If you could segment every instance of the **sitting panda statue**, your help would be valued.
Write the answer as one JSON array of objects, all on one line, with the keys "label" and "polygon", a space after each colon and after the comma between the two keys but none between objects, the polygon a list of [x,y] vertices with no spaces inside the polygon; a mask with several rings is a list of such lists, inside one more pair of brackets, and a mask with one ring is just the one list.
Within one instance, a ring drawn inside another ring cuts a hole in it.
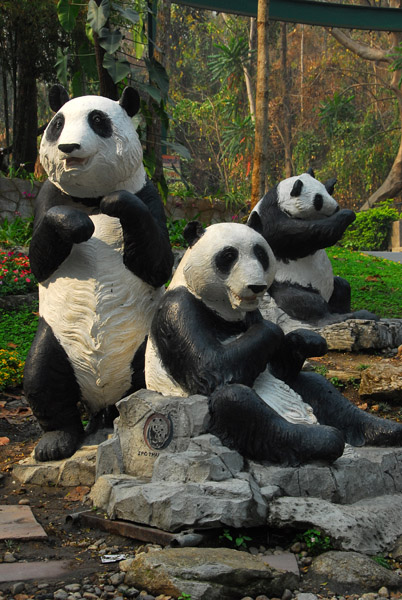
[{"label": "sitting panda statue", "polygon": [[345,441],[353,445],[400,445],[402,441],[402,424],[381,419],[365,413],[352,404],[321,375],[300,371],[306,357],[323,355],[326,351],[326,341],[315,332],[300,328],[285,335],[277,325],[263,319],[258,308],[259,302],[274,281],[276,261],[271,249],[262,235],[253,228],[261,224],[256,212],[250,221],[250,226],[232,223],[214,224],[205,230],[195,221],[186,227],[185,236],[190,246],[186,252],[154,316],[146,348],[145,371],[147,387],[164,395],[184,396],[202,394],[209,398],[210,432],[218,436],[224,444],[238,451],[247,458],[291,465],[296,465],[319,459],[331,462],[343,454]]},{"label": "sitting panda statue", "polygon": [[346,229],[356,218],[355,213],[351,210],[341,208],[332,196],[337,179],[331,179],[323,184],[315,178],[313,170],[309,169],[306,173],[283,180],[267,193],[254,208],[250,216],[256,213],[260,216],[263,228],[263,235],[271,247],[277,260],[277,270],[274,282],[270,289],[270,295],[277,307],[293,319],[310,323],[331,323],[349,318],[378,319],[374,314],[364,310],[351,313],[351,294],[349,282],[340,277],[334,277],[331,264],[324,249],[333,245],[341,238]]},{"label": "sitting panda statue", "polygon": [[56,113],[44,133],[40,149],[40,158],[48,176],[36,200],[33,234],[29,254],[32,270],[39,282],[39,326],[26,362],[24,377],[24,390],[33,412],[45,432],[35,449],[35,458],[41,461],[61,459],[74,453],[84,436],[78,405],[81,401],[93,419],[128,393],[144,386],[144,343],[158,301],[170,276],[173,262],[162,201],[152,183],[147,180],[142,160],[142,147],[131,119],[139,109],[139,95],[133,88],[126,88],[118,102],[99,96],[85,96],[70,100],[63,86],[56,85],[49,92],[50,107]]}]

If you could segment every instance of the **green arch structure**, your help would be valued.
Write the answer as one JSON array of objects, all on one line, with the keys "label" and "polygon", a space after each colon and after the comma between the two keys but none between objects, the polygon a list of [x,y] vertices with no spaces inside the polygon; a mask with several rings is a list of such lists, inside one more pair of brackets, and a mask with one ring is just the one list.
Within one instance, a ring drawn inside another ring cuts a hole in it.
[{"label": "green arch structure", "polygon": [[[402,9],[343,4],[328,2],[319,2],[311,0],[270,0],[269,11],[270,19],[274,20],[327,27],[335,27],[351,29],[394,31],[402,31]],[[196,8],[255,17],[257,13],[258,0],[174,0],[175,4],[187,5]]]}]

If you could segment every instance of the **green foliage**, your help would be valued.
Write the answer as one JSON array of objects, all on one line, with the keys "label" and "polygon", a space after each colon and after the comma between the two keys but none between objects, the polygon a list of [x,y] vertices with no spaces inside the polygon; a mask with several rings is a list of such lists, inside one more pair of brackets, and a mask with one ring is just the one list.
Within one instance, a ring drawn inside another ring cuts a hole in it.
[{"label": "green foliage", "polygon": [[168,231],[171,245],[175,247],[181,247],[183,248],[187,246],[187,244],[183,235],[183,230],[187,224],[187,220],[185,219],[172,220],[171,218],[167,218],[167,223]]},{"label": "green foliage", "polygon": [[26,180],[31,182],[31,186],[33,187],[33,183],[36,179],[33,173],[26,170],[24,164],[20,164],[17,168],[12,165],[9,166],[5,175],[1,170],[0,173],[0,177],[16,178]]},{"label": "green foliage", "polygon": [[313,367],[314,372],[324,376],[328,373],[328,368],[324,365],[317,365]]},{"label": "green foliage", "polygon": [[329,381],[335,387],[342,389],[345,387],[344,383],[336,376],[332,377],[331,377]]},{"label": "green foliage", "polygon": [[392,566],[391,562],[387,558],[382,555],[377,555],[379,556],[371,556],[372,560],[381,566],[389,570],[392,570]]},{"label": "green foliage", "polygon": [[219,540],[229,542],[234,548],[239,549],[247,549],[247,542],[251,541],[252,538],[239,532],[232,532],[228,529],[224,529],[223,534],[219,536]]},{"label": "green foliage", "polygon": [[37,327],[38,317],[36,312],[37,308],[37,304],[33,305],[25,305],[17,310],[0,310],[0,389],[20,385],[22,381],[24,364],[28,352],[33,340]]},{"label": "green foliage", "polygon": [[339,247],[326,248],[326,250],[331,262],[334,274],[345,278],[351,286],[352,306],[353,310],[367,309],[383,318],[402,318],[402,265],[391,261],[370,256]]},{"label": "green foliage", "polygon": [[191,600],[191,595],[186,593],[182,592],[178,598],[178,600]]},{"label": "green foliage", "polygon": [[315,556],[332,549],[332,545],[329,536],[324,535],[320,530],[316,529],[310,529],[302,533],[297,535],[295,540],[300,541],[305,543],[307,548],[310,555]]},{"label": "green foliage", "polygon": [[0,243],[2,247],[9,248],[19,246],[28,246],[31,240],[33,228],[33,218],[24,219],[17,215],[14,220],[10,221],[5,217],[0,224]]},{"label": "green foliage", "polygon": [[356,96],[353,95],[347,96],[340,92],[335,92],[332,97],[320,103],[320,109],[319,114],[320,124],[324,126],[327,132],[328,137],[332,138],[336,130],[338,123],[345,121],[353,121],[356,111],[352,102]]},{"label": "green foliage", "polygon": [[341,246],[353,250],[386,250],[391,228],[392,221],[399,220],[400,216],[397,210],[391,206],[392,200],[380,202],[377,206],[366,211],[357,213],[355,221],[349,226],[339,244]]}]

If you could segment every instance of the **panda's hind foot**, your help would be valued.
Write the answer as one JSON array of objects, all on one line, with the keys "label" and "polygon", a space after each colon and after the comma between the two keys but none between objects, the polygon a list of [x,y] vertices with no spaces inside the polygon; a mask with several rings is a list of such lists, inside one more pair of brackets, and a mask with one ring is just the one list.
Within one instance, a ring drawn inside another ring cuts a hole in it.
[{"label": "panda's hind foot", "polygon": [[45,432],[35,448],[35,459],[40,462],[59,460],[70,457],[78,448],[83,437],[83,431],[71,431],[55,430],[51,431]]}]

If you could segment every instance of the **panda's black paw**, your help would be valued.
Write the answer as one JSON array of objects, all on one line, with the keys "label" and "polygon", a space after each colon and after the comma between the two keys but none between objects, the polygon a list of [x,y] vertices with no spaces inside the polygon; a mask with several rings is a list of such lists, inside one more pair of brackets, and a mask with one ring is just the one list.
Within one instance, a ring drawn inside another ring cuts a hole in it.
[{"label": "panda's black paw", "polygon": [[48,210],[46,214],[46,221],[65,243],[81,243],[88,240],[92,235],[94,231],[94,225],[88,215],[78,210],[65,206],[56,206]]},{"label": "panda's black paw", "polygon": [[117,191],[103,198],[100,204],[100,209],[103,214],[121,219],[133,217],[146,210],[146,207],[142,201],[135,195],[129,192],[123,190],[121,191]]},{"label": "panda's black paw", "polygon": [[378,321],[379,317],[373,313],[367,310],[363,309],[362,310],[356,311],[352,313],[351,317],[355,319],[371,320]]},{"label": "panda's black paw", "polygon": [[69,457],[76,451],[82,438],[82,432],[56,430],[44,433],[44,434],[38,443],[35,449],[35,459],[40,462],[59,460]]}]

